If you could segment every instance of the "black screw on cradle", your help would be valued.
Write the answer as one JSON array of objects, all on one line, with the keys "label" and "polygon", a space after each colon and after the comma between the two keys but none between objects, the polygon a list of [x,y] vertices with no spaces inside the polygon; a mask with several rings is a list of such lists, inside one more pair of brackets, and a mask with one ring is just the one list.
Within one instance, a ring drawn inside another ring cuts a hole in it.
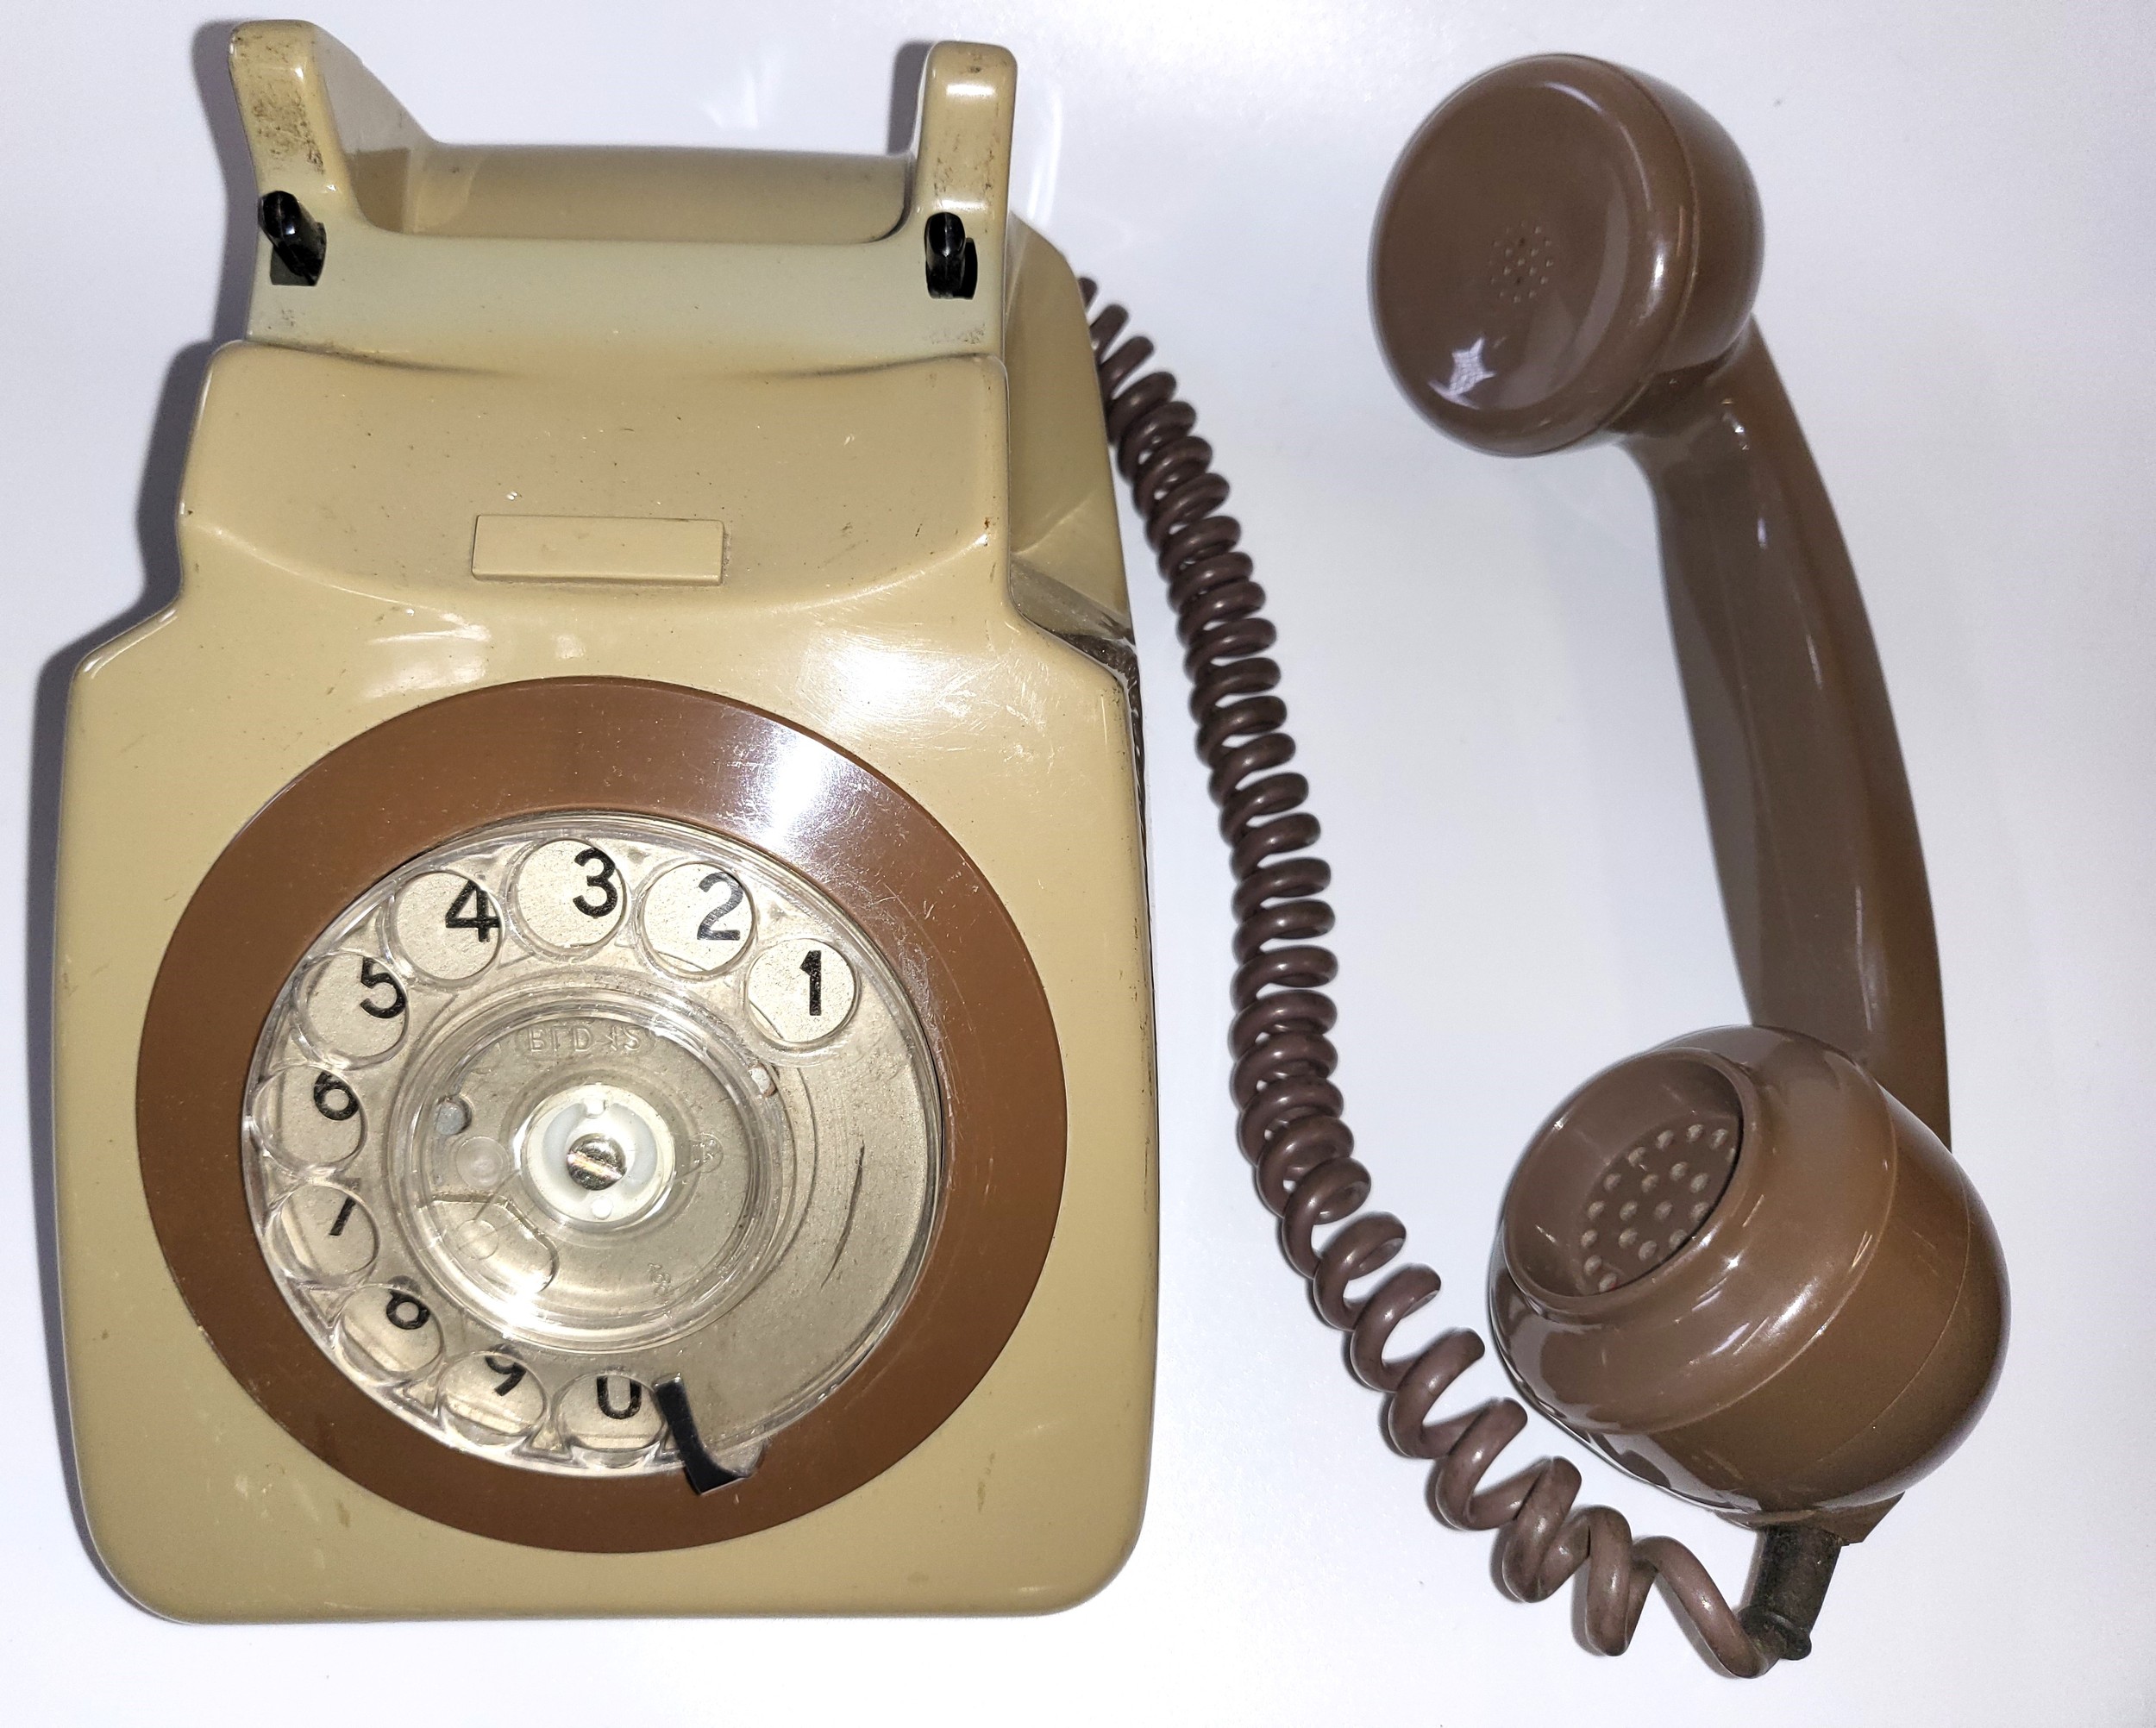
[{"label": "black screw on cradle", "polygon": [[975,244],[967,237],[962,219],[946,210],[931,215],[924,227],[927,290],[931,297],[971,299],[975,293],[978,270]]},{"label": "black screw on cradle", "polygon": [[321,278],[326,256],[326,231],[292,194],[278,189],[263,195],[258,205],[258,221],[272,247],[271,280],[281,285],[315,285]]}]

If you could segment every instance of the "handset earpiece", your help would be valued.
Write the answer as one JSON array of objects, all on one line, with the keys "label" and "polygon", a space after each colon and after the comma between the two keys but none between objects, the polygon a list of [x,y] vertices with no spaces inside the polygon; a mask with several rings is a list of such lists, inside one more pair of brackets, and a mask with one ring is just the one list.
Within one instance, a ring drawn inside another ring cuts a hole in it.
[{"label": "handset earpiece", "polygon": [[1569,54],[1513,61],[1471,80],[1430,116],[1397,165],[1376,231],[1373,288],[1380,335],[1396,378],[1420,410],[1457,438],[1498,454],[1549,453],[1605,431],[1733,348],[1747,330],[1763,257],[1763,227],[1755,187],[1734,143],[1695,103],[1666,85],[1606,62]]},{"label": "handset earpiece", "polygon": [[1492,1321],[1507,1368],[1536,1405],[1631,1472],[1754,1525],[1807,1525],[1853,1541],[1968,1431],[1995,1383],[2007,1325],[2000,1247],[1979,1200],[1947,1151],[1946,1074],[1935,940],[1918,835],[1877,651],[1830,502],[1750,313],[1762,257],[1758,198],[1734,143],[1695,103],[1646,77],[1579,56],[1548,56],[1499,67],[1457,92],[1422,128],[1394,177],[1375,241],[1374,309],[1392,369],[1420,410],[1477,448],[1526,455],[1613,435],[1640,462],[1656,498],[1670,614],[1726,908],[1753,1025],[1695,1035],[1614,1067],[1573,1094],[1534,1139],[1508,1188],[1491,1276]]}]

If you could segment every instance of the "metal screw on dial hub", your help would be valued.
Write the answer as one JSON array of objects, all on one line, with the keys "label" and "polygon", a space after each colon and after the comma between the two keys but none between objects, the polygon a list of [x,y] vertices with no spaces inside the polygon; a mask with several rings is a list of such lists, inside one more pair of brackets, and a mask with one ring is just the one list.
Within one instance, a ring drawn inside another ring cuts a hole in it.
[{"label": "metal screw on dial hub", "polygon": [[601,1192],[618,1183],[626,1173],[629,1155],[612,1140],[602,1135],[589,1135],[578,1139],[567,1149],[564,1160],[570,1175],[582,1188]]}]

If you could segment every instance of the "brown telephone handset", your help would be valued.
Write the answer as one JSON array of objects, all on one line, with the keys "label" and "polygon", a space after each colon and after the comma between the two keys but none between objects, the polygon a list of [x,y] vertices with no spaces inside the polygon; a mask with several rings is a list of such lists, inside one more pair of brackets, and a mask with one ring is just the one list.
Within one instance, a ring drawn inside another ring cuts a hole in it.
[{"label": "brown telephone handset", "polygon": [[[1448,431],[1508,454],[1614,434],[1648,469],[1662,517],[1678,651],[1752,1026],[1680,1038],[1589,1081],[1535,1137],[1507,1193],[1489,1291],[1501,1357],[1530,1400],[1620,1467],[1767,1532],[1758,1581],[1739,1614],[1685,1550],[1573,1503],[1579,1473],[1560,1459],[1483,1486],[1526,1415],[1509,1400],[1441,1418],[1435,1401],[1482,1346],[1462,1330],[1395,1360],[1386,1341],[1438,1287],[1369,1195],[1332,1083],[1331,912],[1253,573],[1191,409],[1006,202],[1014,66],[1000,49],[944,43],[928,56],[912,160],[442,147],[335,43],[304,24],[239,30],[233,66],[260,178],[262,245],[248,334],[212,366],[183,494],[181,599],[85,662],[71,710],[60,930],[58,1186],[71,1410],[84,1506],[102,1558],[132,1595],[177,1617],[1046,1609],[1097,1588],[1136,1539],[1150,1427],[1154,1114],[1133,661],[1102,420],[1168,579],[1238,882],[1233,1082],[1242,1144],[1287,1248],[1447,1522],[1497,1529],[1504,1587],[1535,1599],[1583,1570],[1589,1641],[1621,1650],[1658,1575],[1732,1674],[1803,1653],[1834,1558],[1965,1432],[1990,1389],[2006,1330],[2003,1270],[1984,1211],[1946,1153],[1944,1044],[1924,872],[1879,669],[1833,513],[1754,330],[1758,212],[1734,147],[1681,96],[1600,62],[1557,58],[1501,68],[1438,110],[1398,172],[1376,249],[1380,332],[1407,393]],[[103,917],[122,898],[170,918],[149,946]]]}]

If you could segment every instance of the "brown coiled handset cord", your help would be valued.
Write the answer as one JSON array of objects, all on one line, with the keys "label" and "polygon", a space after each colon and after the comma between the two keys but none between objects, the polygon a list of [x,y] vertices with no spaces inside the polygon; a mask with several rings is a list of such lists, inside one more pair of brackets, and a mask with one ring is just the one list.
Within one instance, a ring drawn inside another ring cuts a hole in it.
[{"label": "brown coiled handset cord", "polygon": [[[1433,1516],[1456,1529],[1497,1531],[1497,1578],[1515,1600],[1541,1601],[1584,1568],[1583,1633],[1595,1650],[1622,1653],[1657,1580],[1717,1664],[1739,1678],[1762,1675],[1781,1652],[1753,1636],[1695,1554],[1669,1537],[1634,1538],[1626,1518],[1608,1506],[1575,1507],[1583,1478],[1570,1461],[1547,1457],[1490,1487],[1482,1481],[1528,1419],[1521,1404],[1505,1397],[1432,1422],[1438,1399],[1485,1351],[1475,1330],[1451,1328],[1405,1360],[1387,1354],[1395,1331],[1439,1293],[1438,1274],[1420,1263],[1395,1264],[1406,1248],[1406,1226],[1391,1214],[1363,1210],[1372,1190],[1333,1081],[1336,955],[1314,940],[1331,931],[1330,865],[1310,852],[1320,833],[1305,777],[1287,768],[1296,751],[1270,650],[1277,639],[1236,519],[1220,513],[1231,491],[1170,373],[1139,373],[1155,350],[1143,335],[1116,345],[1129,320],[1124,307],[1110,304],[1089,326],[1110,441],[1165,580],[1193,688],[1190,706],[1236,880],[1232,1082],[1241,1149],[1255,1167],[1259,1195],[1278,1218],[1285,1257],[1310,1283],[1319,1314],[1350,1337],[1348,1357],[1357,1379],[1383,1395],[1382,1430],[1396,1452],[1434,1464],[1426,1496]],[[1358,1300],[1348,1288],[1391,1265],[1381,1285]],[[1089,310],[1097,288],[1081,282]]]}]

